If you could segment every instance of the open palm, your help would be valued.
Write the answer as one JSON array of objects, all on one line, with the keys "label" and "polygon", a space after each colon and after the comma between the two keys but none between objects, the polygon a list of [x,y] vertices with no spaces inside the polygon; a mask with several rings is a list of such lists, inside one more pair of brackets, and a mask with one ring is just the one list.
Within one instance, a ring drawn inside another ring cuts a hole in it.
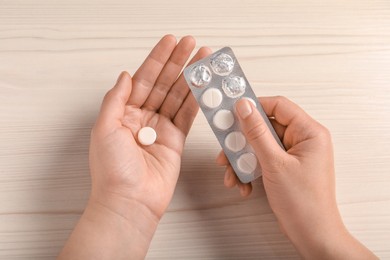
[{"label": "open palm", "polygon": [[[176,39],[170,34],[161,39],[132,78],[125,72],[121,74],[116,85],[105,96],[99,116],[92,132],[90,152],[90,164],[92,179],[92,193],[95,197],[110,196],[115,195],[146,207],[160,218],[171,200],[180,170],[181,157],[185,140],[199,107],[187,86],[183,75],[179,75],[195,46],[195,40],[191,37],[183,37],[176,46]],[[157,134],[156,142],[149,146],[142,146],[137,139],[138,131],[144,126],[149,126],[155,129]],[[209,54],[211,50],[202,47],[190,62],[193,62]]]}]

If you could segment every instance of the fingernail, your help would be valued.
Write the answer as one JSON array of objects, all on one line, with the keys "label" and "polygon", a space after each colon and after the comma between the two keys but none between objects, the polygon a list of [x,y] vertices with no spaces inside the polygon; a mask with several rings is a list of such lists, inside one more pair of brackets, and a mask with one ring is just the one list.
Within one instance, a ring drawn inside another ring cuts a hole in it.
[{"label": "fingernail", "polygon": [[117,82],[116,83],[120,82],[122,79],[125,73],[123,70],[118,77]]},{"label": "fingernail", "polygon": [[252,112],[252,108],[249,101],[245,99],[242,99],[238,101],[236,105],[236,109],[240,117],[243,119],[247,118]]}]

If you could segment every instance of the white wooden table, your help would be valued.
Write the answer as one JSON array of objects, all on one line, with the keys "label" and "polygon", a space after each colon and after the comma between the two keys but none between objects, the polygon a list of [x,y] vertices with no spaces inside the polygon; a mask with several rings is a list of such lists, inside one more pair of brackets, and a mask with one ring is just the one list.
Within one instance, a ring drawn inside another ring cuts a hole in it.
[{"label": "white wooden table", "polygon": [[[285,95],[302,106],[305,110],[331,130],[334,139],[337,177],[337,196],[341,212],[347,226],[354,235],[383,259],[390,259],[390,2],[386,0],[353,0],[307,1],[303,0],[199,1],[127,1],[123,0],[105,1],[54,1],[44,0],[26,1],[0,0],[0,259],[54,259],[82,212],[89,194],[90,184],[87,159],[90,130],[98,111],[102,96],[111,87],[120,71],[134,72],[152,47],[163,34],[172,33],[179,37],[189,34],[196,36],[198,47],[206,45],[216,50],[224,46],[232,46],[257,95]],[[228,190],[223,187],[223,169],[215,166],[214,159],[220,148],[203,116],[199,113],[186,144],[181,174],[173,200],[156,233],[147,259],[296,259],[299,255],[280,232],[261,185],[257,184],[250,199],[241,199],[237,190]]]}]

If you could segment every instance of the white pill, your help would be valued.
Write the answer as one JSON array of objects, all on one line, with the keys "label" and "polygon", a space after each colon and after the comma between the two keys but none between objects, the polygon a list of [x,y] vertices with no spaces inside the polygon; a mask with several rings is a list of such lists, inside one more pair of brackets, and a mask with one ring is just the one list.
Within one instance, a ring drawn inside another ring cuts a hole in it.
[{"label": "white pill", "polygon": [[138,141],[143,145],[147,146],[153,144],[156,140],[157,136],[156,132],[153,128],[149,127],[144,127],[140,129],[138,133]]},{"label": "white pill", "polygon": [[233,125],[234,121],[234,117],[232,112],[228,110],[222,109],[223,110],[219,110],[214,116],[213,120],[213,124],[218,128],[222,130],[225,130],[229,128]]},{"label": "white pill", "polygon": [[222,100],[222,92],[215,88],[210,88],[204,92],[202,96],[202,100],[203,104],[209,108],[215,108],[219,106],[221,104]]},{"label": "white pill", "polygon": [[225,146],[230,150],[234,152],[237,152],[241,150],[245,147],[246,143],[246,140],[244,136],[241,132],[237,131],[235,131],[228,134],[225,139]]},{"label": "white pill", "polygon": [[256,169],[257,165],[257,160],[256,156],[252,153],[244,153],[238,158],[237,163],[238,168],[242,173],[246,174],[250,174]]}]

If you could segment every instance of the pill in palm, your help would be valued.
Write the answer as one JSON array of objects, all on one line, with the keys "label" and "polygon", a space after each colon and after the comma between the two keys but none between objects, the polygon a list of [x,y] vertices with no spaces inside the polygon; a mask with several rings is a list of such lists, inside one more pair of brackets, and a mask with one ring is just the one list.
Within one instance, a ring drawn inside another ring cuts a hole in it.
[{"label": "pill in palm", "polygon": [[156,141],[157,135],[155,130],[151,127],[144,127],[140,129],[138,133],[138,141],[143,145],[147,146],[152,144]]}]

